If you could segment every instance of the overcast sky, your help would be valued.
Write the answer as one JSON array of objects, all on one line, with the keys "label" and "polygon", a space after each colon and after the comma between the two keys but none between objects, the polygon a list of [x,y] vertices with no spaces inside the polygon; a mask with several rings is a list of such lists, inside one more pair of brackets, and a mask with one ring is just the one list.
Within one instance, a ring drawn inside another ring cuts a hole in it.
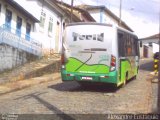
[{"label": "overcast sky", "polygon": [[[122,0],[122,20],[135,31],[139,38],[146,37],[151,35],[156,34],[159,32],[159,18],[160,12],[159,14],[160,4],[160,0]],[[74,5],[82,4],[99,5],[104,5],[119,17],[119,12],[120,0],[74,0]],[[69,4],[71,3],[71,0],[63,0],[61,1],[66,2]]]}]

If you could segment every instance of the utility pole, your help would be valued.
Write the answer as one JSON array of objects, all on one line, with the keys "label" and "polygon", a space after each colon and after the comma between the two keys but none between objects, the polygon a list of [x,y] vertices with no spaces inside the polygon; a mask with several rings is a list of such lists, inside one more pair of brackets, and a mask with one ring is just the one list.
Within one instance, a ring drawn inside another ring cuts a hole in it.
[{"label": "utility pole", "polygon": [[159,40],[159,56],[158,60],[159,58],[158,71],[158,95],[157,106],[158,110],[157,110],[160,114],[160,4],[159,6],[159,36],[158,34]]},{"label": "utility pole", "polygon": [[158,71],[158,80],[160,83],[160,4],[159,7],[159,31],[158,38],[159,42],[158,40],[159,48],[159,58]]},{"label": "utility pole", "polygon": [[73,4],[74,0],[71,0],[71,13],[70,18],[70,22],[72,22],[73,16]]},{"label": "utility pole", "polygon": [[120,27],[121,23],[121,17],[122,5],[122,0],[120,0],[120,4],[119,15],[119,23],[118,23]]}]

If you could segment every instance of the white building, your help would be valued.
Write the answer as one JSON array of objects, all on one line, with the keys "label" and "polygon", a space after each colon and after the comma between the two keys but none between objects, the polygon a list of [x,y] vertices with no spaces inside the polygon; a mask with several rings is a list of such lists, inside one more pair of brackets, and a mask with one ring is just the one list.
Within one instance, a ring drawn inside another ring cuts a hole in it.
[{"label": "white building", "polygon": [[42,43],[43,47],[43,53],[48,54],[48,53],[50,54],[55,53],[59,53],[61,47],[60,45],[62,37],[63,31],[64,16],[64,12],[52,1],[48,0],[43,0],[45,1],[37,1],[37,6],[39,10],[40,14],[39,19],[40,17],[40,21],[39,25],[37,22],[36,27],[36,33],[35,38],[38,39]]},{"label": "white building", "polygon": [[42,43],[43,53],[43,54],[47,54],[58,53],[60,52],[62,36],[63,32],[63,27],[65,22],[68,21],[69,23],[69,20],[68,20],[70,16],[67,16],[63,10],[56,4],[56,1],[50,0],[14,0],[17,2],[22,6],[29,12],[35,16],[36,16],[36,18],[40,20],[40,22],[35,24],[34,33],[34,38],[38,40]]},{"label": "white building", "polygon": [[128,25],[117,17],[117,16],[104,6],[95,6],[85,5],[81,5],[77,7],[82,8],[88,11],[91,15],[96,21],[96,22],[100,23],[104,23],[111,24],[117,26],[121,26],[121,27],[133,32],[133,30],[128,26],[126,26]]},{"label": "white building", "polygon": [[29,13],[13,0],[1,0],[0,3],[0,71],[2,71],[6,69],[10,69],[18,65],[20,65],[28,61],[37,57],[41,56],[41,45],[39,42],[32,38],[32,36],[34,33],[34,24],[37,22],[39,22],[39,20]]},{"label": "white building", "polygon": [[[46,54],[59,53],[61,49],[61,44],[63,32],[65,25],[70,22],[71,12],[71,6],[66,4],[62,2],[59,2],[55,0],[13,0],[15,1],[28,11],[30,13],[38,19],[39,19],[40,22],[35,24],[34,27],[34,32],[33,36],[35,40],[36,39],[41,43],[42,43],[43,54]],[[87,21],[94,21],[94,20],[87,11],[86,11],[73,7],[73,13],[72,17],[73,17],[72,21],[74,22]],[[75,10],[78,14],[78,17],[77,15],[75,12]]]},{"label": "white building", "polygon": [[140,41],[140,57],[143,58],[149,58],[153,57],[153,54],[157,52],[159,52],[159,44],[158,46],[159,38],[159,34],[157,34],[144,38],[142,38],[138,41]]}]

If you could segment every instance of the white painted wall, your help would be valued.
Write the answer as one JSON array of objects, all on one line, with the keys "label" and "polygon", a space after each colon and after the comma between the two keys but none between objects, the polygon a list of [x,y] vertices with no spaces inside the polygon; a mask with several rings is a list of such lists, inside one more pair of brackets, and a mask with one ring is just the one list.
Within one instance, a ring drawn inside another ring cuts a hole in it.
[{"label": "white painted wall", "polygon": [[4,71],[5,70],[14,68],[16,66],[24,64],[27,60],[26,57],[26,52],[22,51],[20,51],[17,49],[10,46],[4,45],[0,45],[0,72]]},{"label": "white painted wall", "polygon": [[142,47],[140,47],[139,51],[140,49],[140,58],[144,58],[144,46],[146,46],[148,50],[147,49],[148,53],[147,58],[152,58],[153,56],[153,46],[149,46],[149,44],[147,42],[145,45],[144,43]]},{"label": "white painted wall", "polygon": [[[118,24],[117,21],[114,20],[111,16],[108,15],[107,13],[105,13],[105,11],[103,11],[102,13],[101,12],[100,10],[93,10],[93,11],[89,11],[89,12],[91,15],[97,22],[102,22],[102,23],[112,24],[112,25],[118,26]],[[101,16],[102,16],[102,21],[101,21]],[[101,15],[102,14],[102,15]]]},{"label": "white painted wall", "polygon": [[112,18],[112,17],[105,13],[103,13],[103,23],[111,24],[117,26],[118,26],[117,20],[116,22],[115,19]]},{"label": "white painted wall", "polygon": [[4,23],[5,25],[5,19],[6,9],[9,9],[12,13],[12,19],[11,24],[12,32],[15,33],[16,28],[16,24],[17,16],[21,17],[22,19],[22,26],[21,30],[22,36],[20,37],[25,38],[26,28],[26,24],[27,22],[31,24],[31,31],[30,36],[32,39],[34,25],[33,21],[32,21],[26,17],[21,13],[11,6],[7,4],[7,5],[6,7],[6,3],[2,1],[0,1],[1,6],[0,21],[0,25],[1,27]]},{"label": "white painted wall", "polygon": [[153,53],[159,52],[159,45],[155,43],[152,43],[153,47]]},{"label": "white painted wall", "polygon": [[[55,49],[56,45],[56,41],[55,43],[56,38],[57,22],[59,23],[59,28],[61,31],[61,26],[60,28],[62,21],[61,23],[61,18],[56,14],[55,14],[53,10],[50,9],[46,6],[44,6],[43,9],[44,13],[46,13],[46,16],[44,29],[41,28],[39,24],[40,23],[36,23],[36,34],[33,36],[42,43],[43,47],[43,49],[46,49],[44,50],[49,49],[49,50],[51,49]],[[51,16],[53,19],[53,29],[52,33],[50,33],[48,32],[49,20]],[[40,10],[39,12],[43,11],[42,10],[41,6],[38,6]],[[60,42],[60,38],[59,36],[59,40]],[[61,34],[60,32],[59,34]],[[40,19],[40,16],[39,17]]]},{"label": "white painted wall", "polygon": [[[37,1],[43,1],[41,0],[13,0],[15,1],[19,4],[31,14],[38,19],[39,19],[40,13],[40,9],[41,8],[37,7],[38,6],[37,3],[38,5]],[[41,5],[41,7],[42,7],[42,6]]]},{"label": "white painted wall", "polygon": [[[38,19],[40,20],[41,13],[42,9],[46,14],[45,26],[43,30],[40,28],[39,23],[34,24],[33,22],[28,20],[28,19],[12,7],[8,6],[8,9],[12,11],[12,28],[16,28],[16,23],[17,15],[22,18],[23,23],[22,24],[22,33],[25,33],[21,36],[25,38],[26,28],[26,22],[28,22],[30,23],[32,27],[31,32],[31,38],[32,38],[42,43],[43,50],[46,51],[54,50],[54,52],[57,45],[58,47],[58,51],[55,52],[59,52],[61,47],[60,42],[62,38],[62,18],[57,15],[52,7],[49,6],[44,3],[43,8],[42,7],[42,1],[31,0],[13,0],[15,1],[23,7],[34,16]],[[0,16],[0,25],[3,25],[5,22],[5,16],[6,10],[5,3],[4,3],[1,1],[0,1],[2,8]],[[49,19],[51,16],[53,19],[53,29],[52,33],[48,34],[48,31]],[[59,24],[59,33],[58,44],[56,41],[57,25],[57,21]]]},{"label": "white painted wall", "polygon": [[[14,47],[3,44],[1,44],[0,47],[0,72],[1,72],[7,69],[11,69],[15,67],[16,66],[24,64],[29,58],[27,58],[27,53],[24,51],[18,49]],[[2,27],[5,23],[6,8],[12,12],[11,29],[12,27],[11,31],[13,33],[7,32],[13,36],[15,35],[11,34],[16,32],[16,26],[17,16],[18,16],[22,18],[21,38],[25,40],[22,42],[25,42],[26,26],[26,24],[27,22],[31,24],[31,30],[30,37],[32,38],[34,26],[34,22],[32,21],[28,18],[22,13],[11,6],[5,2],[4,1],[0,1],[1,6],[0,19],[0,27]]]},{"label": "white painted wall", "polygon": [[[50,52],[50,50],[54,50],[54,52],[57,45],[58,45],[59,50],[55,52],[59,52],[60,50],[60,42],[62,38],[61,33],[62,35],[62,19],[55,11],[52,7],[44,2],[43,6],[42,4],[43,0],[30,0],[32,1],[26,0],[14,0],[17,2],[21,5],[28,11],[32,14],[37,18],[40,20],[41,12],[43,8],[43,12],[47,13],[46,14],[45,24],[44,29],[41,28],[38,22],[37,24],[36,22],[33,37],[37,40],[42,43],[43,50],[44,54],[46,52]],[[49,18],[52,17],[53,19],[53,29],[52,33],[48,34]],[[57,21],[59,24],[59,33],[58,44],[56,41],[56,35],[57,25]]]},{"label": "white painted wall", "polygon": [[97,21],[95,22],[100,22],[100,11],[88,11],[92,17]]},{"label": "white painted wall", "polygon": [[[57,51],[55,50],[56,46],[60,44],[61,34],[62,19],[63,18],[59,17],[60,16],[56,14],[55,11],[45,4],[43,8],[44,13],[46,13],[46,16],[44,29],[43,29],[38,25],[40,24],[36,24],[37,29],[36,30],[38,31],[36,31],[38,35],[37,35],[36,39],[40,40],[43,46],[43,49],[46,50],[54,50],[55,52],[59,52],[59,50]],[[53,20],[53,29],[52,33],[49,33],[48,30],[50,16]],[[59,42],[57,43],[56,41],[57,37],[56,39],[57,30],[59,29],[59,37],[57,41]],[[42,10],[41,5],[39,4],[40,6],[38,6],[40,10],[41,13]],[[59,23],[59,28],[57,28],[57,23]]]},{"label": "white painted wall", "polygon": [[[144,45],[147,46],[148,46],[148,53],[149,51],[148,57],[152,58],[154,53],[158,52],[159,50],[158,39],[149,39],[145,40],[142,40],[142,47],[140,47],[140,56],[143,57],[143,53]],[[149,43],[152,43],[152,46],[149,46]]]}]

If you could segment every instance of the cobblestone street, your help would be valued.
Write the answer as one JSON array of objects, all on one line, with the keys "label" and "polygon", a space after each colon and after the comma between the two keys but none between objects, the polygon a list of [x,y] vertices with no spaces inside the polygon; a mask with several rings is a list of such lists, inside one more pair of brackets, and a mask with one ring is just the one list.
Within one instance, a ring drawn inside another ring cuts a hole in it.
[{"label": "cobblestone street", "polygon": [[150,76],[149,74],[152,70],[152,64],[151,60],[142,60],[140,64],[141,64],[138,76],[136,80],[129,81],[125,87],[121,87],[117,89],[112,89],[114,88],[108,85],[99,86],[93,85],[85,87],[80,85],[75,82],[71,82],[63,83],[60,79],[40,84],[14,92],[6,94],[0,96],[0,113],[23,114],[32,114],[36,113],[48,114],[58,113],[69,114],[89,114],[95,113],[93,114],[116,113],[150,113],[152,108],[151,107],[151,87]]}]

